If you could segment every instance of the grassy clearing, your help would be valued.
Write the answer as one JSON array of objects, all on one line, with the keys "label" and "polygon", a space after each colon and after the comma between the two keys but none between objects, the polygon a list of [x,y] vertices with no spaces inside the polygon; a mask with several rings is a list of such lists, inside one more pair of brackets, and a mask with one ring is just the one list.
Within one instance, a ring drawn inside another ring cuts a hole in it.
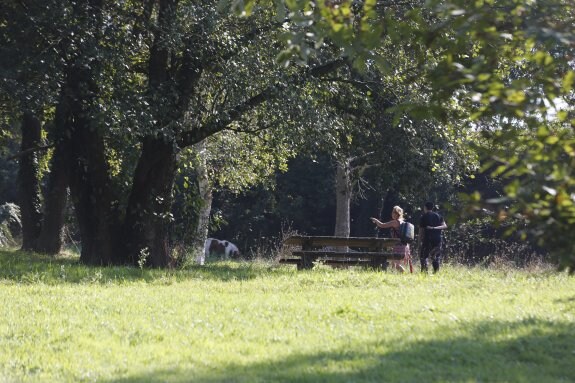
[{"label": "grassy clearing", "polygon": [[264,382],[275,381],[320,382],[426,382],[462,381],[555,382],[575,381],[575,278],[549,271],[490,270],[449,267],[432,276],[374,272],[359,269],[337,270],[322,268],[304,272],[263,263],[219,263],[177,271],[143,270],[135,268],[91,268],[78,265],[75,259],[57,259],[0,250],[0,381],[190,382]]}]

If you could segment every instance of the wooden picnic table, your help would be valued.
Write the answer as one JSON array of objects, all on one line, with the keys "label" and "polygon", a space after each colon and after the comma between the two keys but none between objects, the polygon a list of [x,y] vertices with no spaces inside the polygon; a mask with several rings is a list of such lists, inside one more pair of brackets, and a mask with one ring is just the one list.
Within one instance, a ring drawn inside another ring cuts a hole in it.
[{"label": "wooden picnic table", "polygon": [[298,270],[311,269],[316,261],[333,266],[353,266],[358,265],[386,270],[389,260],[404,260],[404,254],[393,253],[393,247],[401,242],[396,238],[355,237],[315,236],[293,236],[284,240],[283,244],[290,249],[290,253],[280,258],[279,262],[283,264],[295,264]]}]

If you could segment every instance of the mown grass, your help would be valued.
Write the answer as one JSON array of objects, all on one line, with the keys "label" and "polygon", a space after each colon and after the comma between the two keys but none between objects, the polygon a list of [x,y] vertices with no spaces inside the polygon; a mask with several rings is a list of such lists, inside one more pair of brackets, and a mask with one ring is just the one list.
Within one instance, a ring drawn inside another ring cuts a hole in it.
[{"label": "mown grass", "polygon": [[218,263],[176,271],[84,267],[74,258],[50,258],[13,251],[0,251],[0,381],[48,382],[85,381],[112,382],[294,382],[560,382],[575,381],[575,279],[561,272],[473,269],[449,266],[436,275],[384,273],[359,269],[333,270],[322,267],[306,272],[264,263]]}]

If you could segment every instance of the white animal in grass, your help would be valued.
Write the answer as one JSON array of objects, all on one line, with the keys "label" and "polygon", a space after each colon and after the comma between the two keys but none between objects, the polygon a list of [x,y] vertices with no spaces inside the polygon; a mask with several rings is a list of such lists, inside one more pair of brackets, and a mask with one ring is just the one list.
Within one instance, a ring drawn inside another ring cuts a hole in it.
[{"label": "white animal in grass", "polygon": [[238,247],[234,244],[230,242],[225,240],[221,240],[213,238],[207,238],[204,244],[204,253],[196,259],[197,263],[202,265],[205,263],[205,259],[209,257],[214,257],[226,259],[233,258],[239,258],[240,254]]}]

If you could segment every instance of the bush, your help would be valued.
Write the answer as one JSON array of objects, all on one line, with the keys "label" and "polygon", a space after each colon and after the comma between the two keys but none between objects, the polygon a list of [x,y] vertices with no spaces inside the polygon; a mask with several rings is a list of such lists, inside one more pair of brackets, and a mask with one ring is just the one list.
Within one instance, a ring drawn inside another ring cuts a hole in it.
[{"label": "bush", "polygon": [[7,203],[0,206],[0,247],[9,246],[13,246],[17,244],[17,241],[21,234],[22,226],[20,216],[20,208],[15,204],[11,203]]},{"label": "bush", "polygon": [[491,217],[483,217],[455,225],[445,231],[445,254],[452,262],[467,265],[481,265],[506,264],[518,267],[525,267],[546,262],[548,257],[545,251],[539,248],[527,239],[523,239],[517,235],[506,235],[507,226],[503,225],[495,227]]}]

